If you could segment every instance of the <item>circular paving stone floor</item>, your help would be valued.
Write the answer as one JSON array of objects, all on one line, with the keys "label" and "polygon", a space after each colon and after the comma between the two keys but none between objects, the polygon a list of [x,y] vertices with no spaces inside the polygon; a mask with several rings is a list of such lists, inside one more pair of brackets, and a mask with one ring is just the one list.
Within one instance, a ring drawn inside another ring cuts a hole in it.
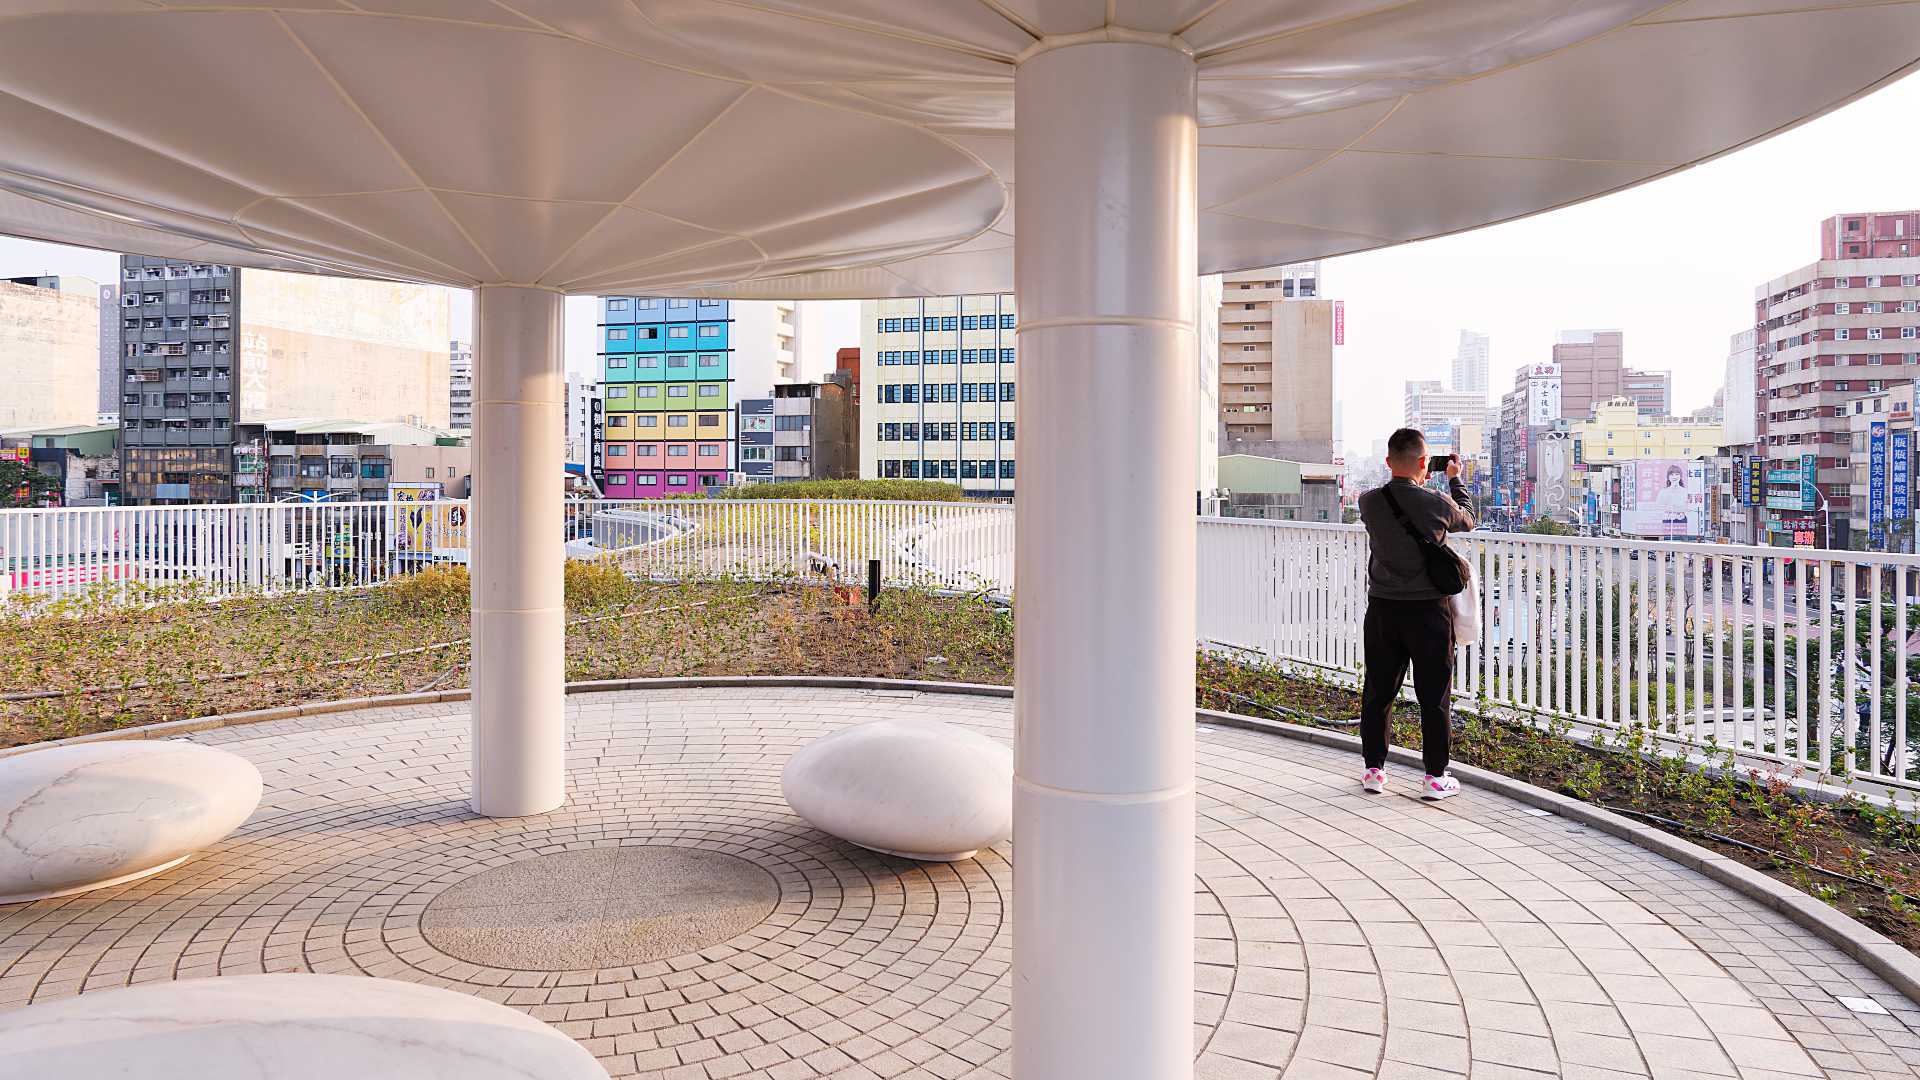
[{"label": "circular paving stone floor", "polygon": [[[706,688],[581,695],[568,699],[570,803],[552,815],[503,821],[478,818],[468,810],[465,704],[380,709],[229,728],[193,737],[248,756],[267,778],[261,811],[233,837],[163,875],[83,895],[0,908],[0,1009],[133,983],[261,971],[360,973],[445,986],[521,1008],[578,1038],[616,1075],[665,1080],[832,1077],[952,1080],[1009,1076],[1010,846],[956,864],[917,864],[858,849],[811,830],[780,798],[780,766],[808,740],[886,714],[931,717],[1011,740],[1009,700],[889,691]],[[1480,791],[1436,806],[1413,797],[1418,778],[1393,769],[1397,789],[1382,798],[1358,793],[1353,756],[1260,733],[1203,727],[1198,732],[1196,1055],[1203,1080],[1399,1078],[1915,1076],[1920,1010],[1847,957],[1756,903],[1627,843]],[[648,875],[684,884],[643,893],[619,883]],[[720,882],[721,903],[693,896],[695,881]],[[534,934],[545,911],[565,933]]]},{"label": "circular paving stone floor", "polygon": [[690,954],[723,943],[763,922],[780,900],[775,878],[751,862],[718,852],[662,846],[571,851],[519,860],[481,872],[447,889],[428,903],[421,916],[422,937],[435,948],[458,959],[499,968],[533,971],[611,968]]}]

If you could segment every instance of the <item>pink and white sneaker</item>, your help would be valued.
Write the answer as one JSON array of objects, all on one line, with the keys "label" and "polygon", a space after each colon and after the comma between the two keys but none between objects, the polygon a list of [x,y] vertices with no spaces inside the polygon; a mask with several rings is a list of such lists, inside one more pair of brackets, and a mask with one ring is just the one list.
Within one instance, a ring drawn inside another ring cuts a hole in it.
[{"label": "pink and white sneaker", "polygon": [[1428,801],[1439,801],[1453,797],[1460,792],[1460,785],[1457,779],[1449,775],[1436,776],[1429,774],[1424,779],[1422,799]]},{"label": "pink and white sneaker", "polygon": [[1381,793],[1386,789],[1387,779],[1383,769],[1375,768],[1369,768],[1364,771],[1362,779],[1362,787],[1365,792],[1376,794]]}]

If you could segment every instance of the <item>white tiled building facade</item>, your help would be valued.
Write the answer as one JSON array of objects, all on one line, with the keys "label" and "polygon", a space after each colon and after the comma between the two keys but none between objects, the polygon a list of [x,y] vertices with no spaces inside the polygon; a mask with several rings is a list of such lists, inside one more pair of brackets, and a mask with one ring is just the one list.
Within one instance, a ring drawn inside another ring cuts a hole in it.
[{"label": "white tiled building facade", "polygon": [[909,478],[941,480],[959,484],[969,495],[1010,498],[1014,491],[1016,316],[1012,295],[977,295],[867,301],[862,304],[860,476],[868,478]]}]

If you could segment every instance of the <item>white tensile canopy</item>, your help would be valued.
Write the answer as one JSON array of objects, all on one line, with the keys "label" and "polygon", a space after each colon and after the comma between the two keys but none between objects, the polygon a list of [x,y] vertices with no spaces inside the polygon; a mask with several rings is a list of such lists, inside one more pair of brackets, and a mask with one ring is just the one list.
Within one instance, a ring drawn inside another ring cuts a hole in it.
[{"label": "white tensile canopy", "polygon": [[1016,291],[1020,316],[1014,1067],[1021,1080],[1168,1080],[1192,1073],[1195,321],[1194,275],[1378,248],[1497,222],[1614,191],[1768,136],[1903,74],[1920,58],[1920,3],[1882,0],[305,0],[0,0],[0,233],[200,261],[409,279],[477,288],[473,805],[491,817],[545,813],[565,801],[560,499],[561,295],[621,292],[738,297],[860,297]]},{"label": "white tensile canopy", "polygon": [[167,0],[0,0],[0,230],[20,236],[207,261],[368,274],[461,285],[514,281],[578,293],[636,291],[794,297],[924,295],[1012,288],[1014,67],[1047,36],[1176,37],[1192,53],[1199,76],[1198,263],[1207,273],[1365,250],[1500,221],[1619,189],[1728,150],[1831,108],[1908,68],[1920,12],[1913,5],[1804,0],[752,0],[322,0],[212,4]]}]

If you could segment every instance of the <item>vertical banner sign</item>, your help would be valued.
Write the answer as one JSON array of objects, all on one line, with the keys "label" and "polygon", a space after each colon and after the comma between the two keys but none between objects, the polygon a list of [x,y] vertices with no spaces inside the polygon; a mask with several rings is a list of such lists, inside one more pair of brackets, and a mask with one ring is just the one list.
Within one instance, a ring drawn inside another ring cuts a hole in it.
[{"label": "vertical banner sign", "polygon": [[1746,460],[1744,456],[1736,455],[1732,460],[1733,502],[1740,505],[1747,504],[1747,487]]},{"label": "vertical banner sign", "polygon": [[1904,522],[1910,519],[1910,468],[1911,432],[1902,431],[1891,435],[1891,459],[1889,463],[1889,518],[1897,522]]},{"label": "vertical banner sign", "polygon": [[1887,445],[1888,425],[1883,422],[1874,422],[1869,425],[1869,511],[1870,541],[1877,546],[1884,540],[1884,523],[1886,515],[1887,460]]},{"label": "vertical banner sign", "polygon": [[1809,510],[1818,509],[1819,498],[1816,484],[1818,463],[1816,455],[1802,455],[1800,466],[1800,490],[1802,509]]},{"label": "vertical banner sign", "polygon": [[1333,311],[1334,337],[1333,344],[1338,345],[1344,345],[1345,329],[1345,322],[1344,301],[1335,300]]},{"label": "vertical banner sign", "polygon": [[1747,504],[1757,506],[1762,504],[1765,487],[1765,458],[1757,454],[1748,459]]}]

